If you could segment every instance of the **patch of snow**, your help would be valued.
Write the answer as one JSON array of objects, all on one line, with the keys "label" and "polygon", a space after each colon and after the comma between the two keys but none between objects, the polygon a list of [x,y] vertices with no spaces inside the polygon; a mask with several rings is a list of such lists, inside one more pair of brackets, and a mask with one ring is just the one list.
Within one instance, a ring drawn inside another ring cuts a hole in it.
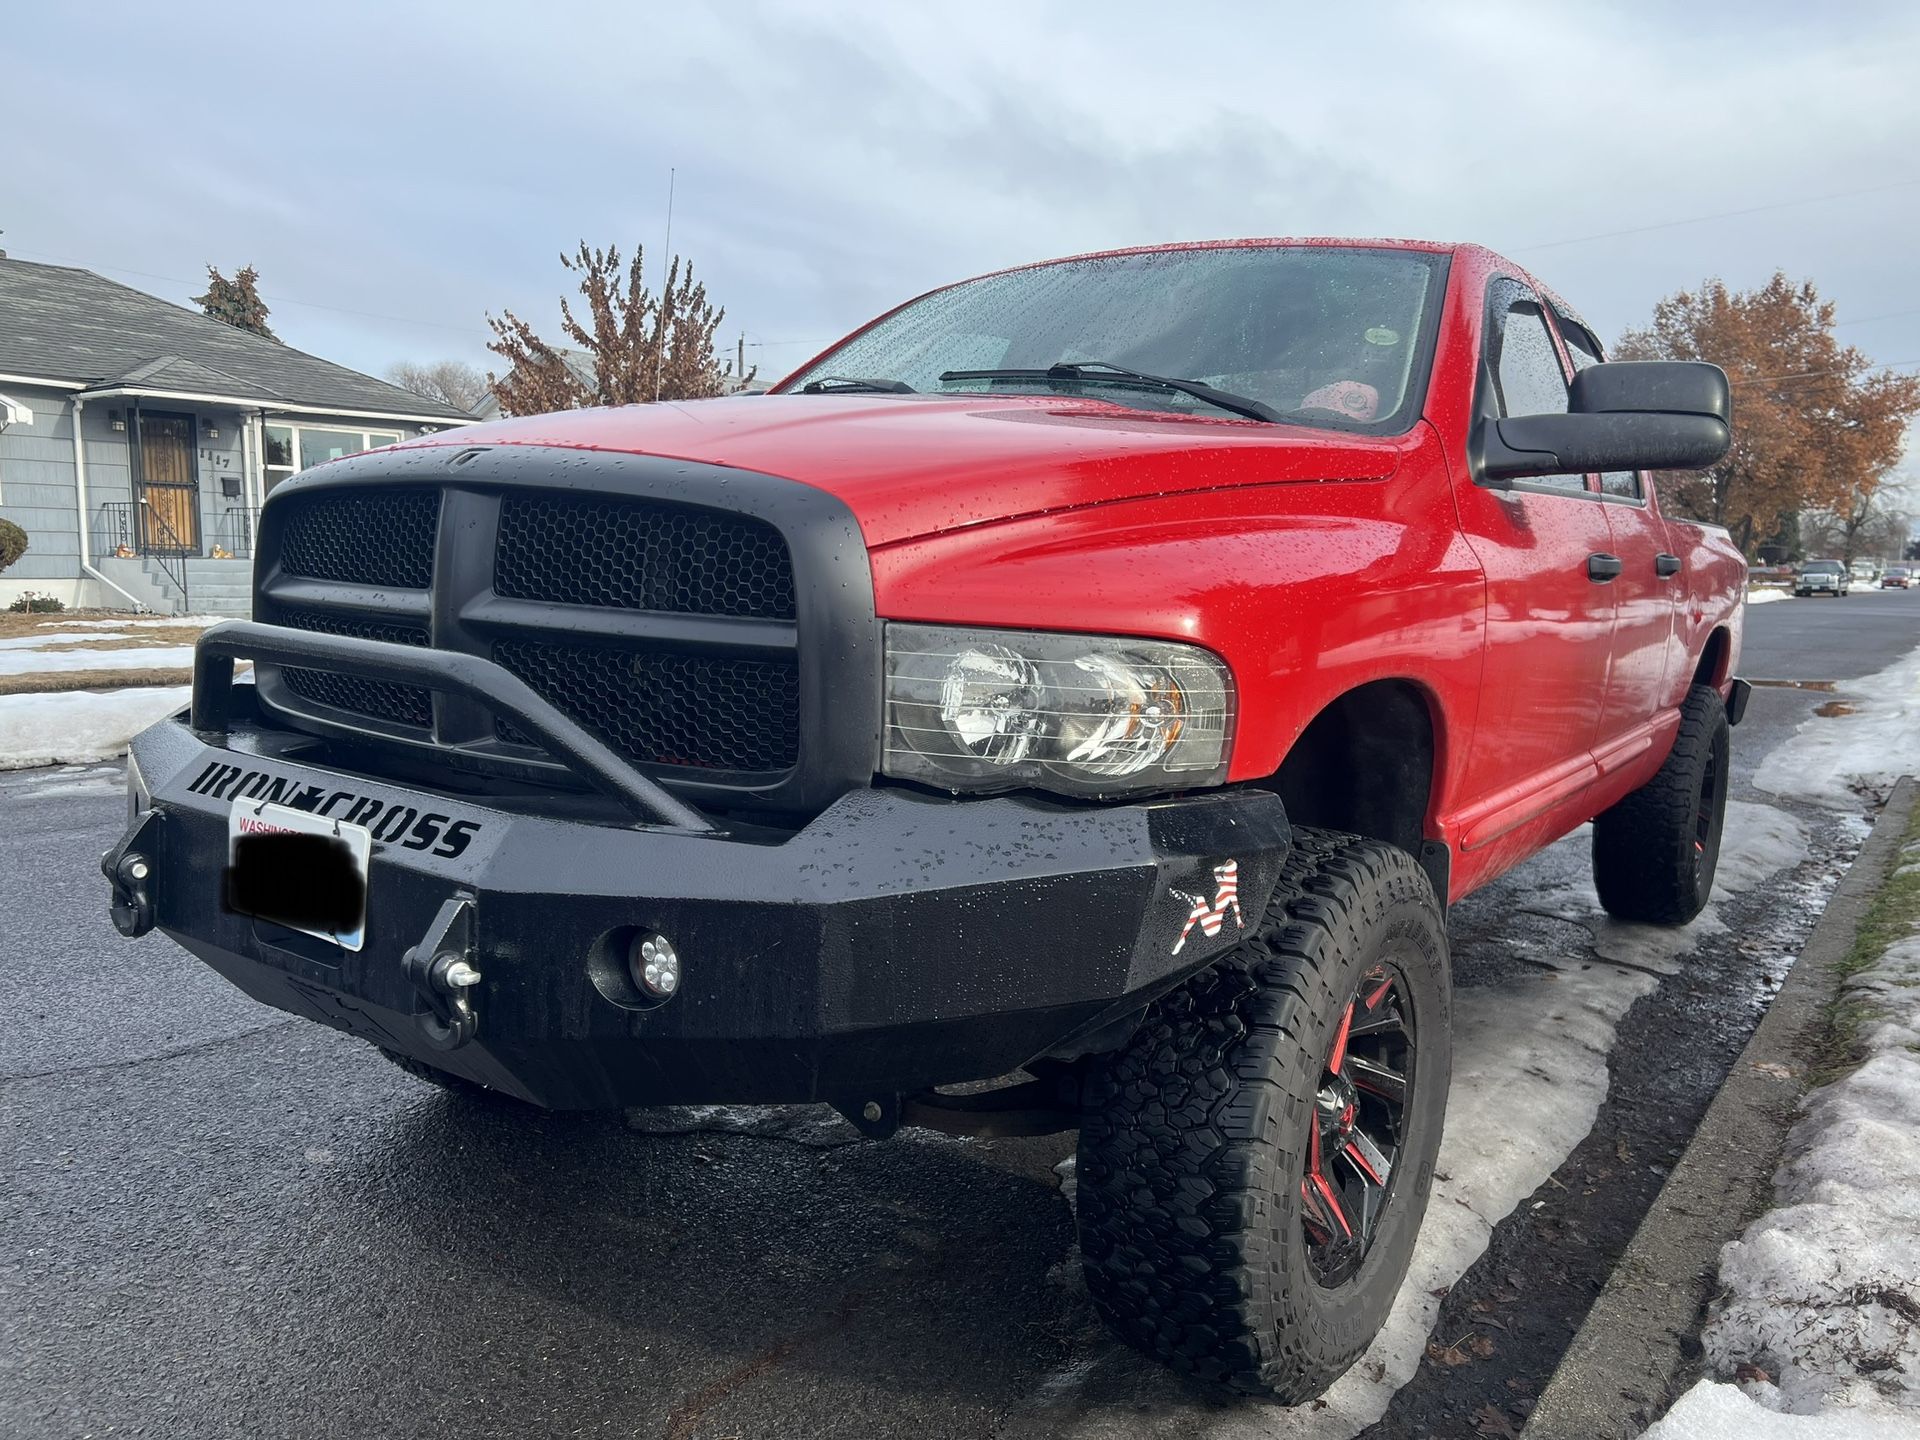
[{"label": "patch of snow", "polygon": [[1787,589],[1759,589],[1749,591],[1745,600],[1749,607],[1793,598]]},{"label": "patch of snow", "polygon": [[1760,765],[1752,782],[1757,789],[1841,809],[1859,808],[1853,785],[1886,789],[1903,774],[1920,772],[1920,648],[1885,669],[1857,681],[1845,682],[1840,692],[1855,708],[1852,714],[1809,717],[1790,740],[1773,751]]},{"label": "patch of snow", "polygon": [[[1591,932],[1596,953],[1604,959],[1664,975],[1674,973],[1681,959],[1705,937],[1726,930],[1714,902],[1689,926],[1679,930],[1614,919],[1601,908],[1588,866],[1571,867],[1572,878],[1559,885],[1536,889],[1527,910],[1579,924]],[[1798,864],[1809,853],[1806,827],[1792,815],[1769,805],[1728,801],[1712,899],[1719,903],[1770,875]],[[1591,827],[1584,827],[1562,843],[1590,846]]]},{"label": "patch of snow", "polygon": [[170,668],[190,668],[194,662],[194,651],[192,646],[167,646],[110,649],[16,650],[0,653],[0,675],[59,673],[96,670],[136,670]]},{"label": "patch of snow", "polygon": [[1686,1393],[1660,1422],[1645,1432],[1641,1440],[1915,1440],[1915,1426],[1910,1420],[1855,1411],[1805,1415],[1781,1413],[1748,1396],[1737,1386],[1703,1380]]},{"label": "patch of snow", "polygon": [[190,686],[132,688],[102,693],[75,692],[0,696],[0,770],[109,759],[124,753],[131,738],[148,726],[188,705]]},{"label": "patch of snow", "polygon": [[1859,1038],[1867,1059],[1857,1070],[1809,1095],[1787,1140],[1786,1159],[1775,1179],[1776,1205],[1722,1250],[1721,1295],[1702,1337],[1711,1372],[1728,1376],[1741,1364],[1758,1365],[1774,1378],[1756,1396],[1765,1407],[1799,1416],[1903,1416],[1907,1434],[1920,1434],[1920,1053],[1920,935],[1894,944],[1877,963],[1845,981],[1842,998],[1870,1007]]},{"label": "patch of snow", "polygon": [[0,651],[32,650],[59,643],[93,643],[131,638],[121,633],[104,633],[53,631],[46,631],[0,639]]},{"label": "patch of snow", "polygon": [[[1542,969],[1503,983],[1455,990],[1454,1072],[1434,1186],[1407,1278],[1385,1326],[1361,1360],[1313,1405],[1289,1409],[1240,1407],[1225,1413],[1139,1367],[1119,1377],[1095,1365],[1083,1383],[1098,1394],[1093,1410],[1060,1428],[1073,1436],[1203,1436],[1210,1440],[1346,1440],[1381,1419],[1395,1391],[1415,1376],[1442,1301],[1433,1293],[1453,1284],[1485,1251],[1495,1226],[1538,1189],[1590,1131],[1608,1089],[1608,1055],[1625,1012],[1669,971],[1707,935],[1725,928],[1711,906],[1695,924],[1677,931],[1619,924],[1603,914],[1589,880],[1548,892],[1547,913],[1588,927],[1602,956],[1623,961],[1610,965],[1534,955]],[[1794,818],[1765,805],[1731,804],[1714,896],[1722,900],[1801,860],[1807,849],[1805,829]],[[1584,876],[1588,835],[1583,829],[1557,843],[1583,856],[1569,868]],[[1122,1431],[1107,1422],[1122,1411],[1128,1417]],[[1054,1389],[1072,1390],[1069,1377],[1055,1377]],[[1080,1408],[1061,1395],[1051,1404]]]},{"label": "patch of snow", "polygon": [[139,619],[75,620],[60,622],[73,627],[112,628],[157,628],[183,626],[209,627],[231,617],[209,614]]},{"label": "patch of snow", "polygon": [[102,797],[123,794],[125,787],[125,771],[118,766],[91,768],[81,765],[56,770],[46,775],[32,775],[10,787],[26,797],[36,800],[60,797]]}]

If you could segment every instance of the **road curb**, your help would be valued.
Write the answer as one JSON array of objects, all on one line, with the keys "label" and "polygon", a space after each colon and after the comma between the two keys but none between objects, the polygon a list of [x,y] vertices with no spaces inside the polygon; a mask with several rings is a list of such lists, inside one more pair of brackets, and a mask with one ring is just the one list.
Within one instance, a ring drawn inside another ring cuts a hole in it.
[{"label": "road curb", "polygon": [[1910,776],[1898,782],[1861,851],[1839,884],[1787,977],[1556,1369],[1523,1430],[1523,1440],[1599,1440],[1635,1436],[1651,1421],[1695,1364],[1700,1313],[1716,1281],[1720,1248],[1769,1205],[1782,1145],[1804,1091],[1803,1045],[1838,986],[1836,963],[1848,955],[1868,907],[1891,871],[1920,788]]}]

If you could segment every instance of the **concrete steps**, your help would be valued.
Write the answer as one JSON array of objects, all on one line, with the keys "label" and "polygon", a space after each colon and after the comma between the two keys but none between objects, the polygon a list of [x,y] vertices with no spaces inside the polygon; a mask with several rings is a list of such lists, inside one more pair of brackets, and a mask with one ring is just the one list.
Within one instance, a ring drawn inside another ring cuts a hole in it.
[{"label": "concrete steps", "polygon": [[[123,591],[145,608],[161,615],[177,613],[179,593],[164,577],[157,578],[147,570],[141,559],[100,556],[93,561],[97,569]],[[121,596],[109,592],[106,598],[108,604],[115,608],[123,607],[127,601]]]},{"label": "concrete steps", "polygon": [[187,561],[187,577],[190,608],[194,613],[246,617],[251,613],[252,583],[252,564],[250,560],[217,560],[192,558]]},{"label": "concrete steps", "polygon": [[210,614],[246,618],[251,612],[252,563],[245,559],[219,560],[191,557],[186,562],[187,591],[184,600],[177,582],[154,556],[132,558],[100,557],[96,563],[101,572],[149,609],[161,614]]}]

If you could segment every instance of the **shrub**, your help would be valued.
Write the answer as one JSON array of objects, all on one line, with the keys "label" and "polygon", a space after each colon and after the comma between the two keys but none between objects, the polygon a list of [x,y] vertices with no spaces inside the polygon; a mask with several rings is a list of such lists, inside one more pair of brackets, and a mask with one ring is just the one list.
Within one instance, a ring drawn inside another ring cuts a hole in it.
[{"label": "shrub", "polygon": [[55,613],[64,611],[66,607],[58,598],[27,591],[9,605],[8,609],[10,613]]},{"label": "shrub", "polygon": [[4,571],[19,559],[28,549],[28,538],[25,531],[16,523],[0,518],[0,572]]}]

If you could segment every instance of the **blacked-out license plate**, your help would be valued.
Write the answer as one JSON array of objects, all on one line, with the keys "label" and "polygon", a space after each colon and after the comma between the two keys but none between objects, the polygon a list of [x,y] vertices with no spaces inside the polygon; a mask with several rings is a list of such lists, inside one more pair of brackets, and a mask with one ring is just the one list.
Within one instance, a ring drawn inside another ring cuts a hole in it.
[{"label": "blacked-out license plate", "polygon": [[230,812],[228,835],[227,903],[231,910],[337,943],[349,951],[360,951],[365,939],[366,897],[372,836],[369,829],[280,805],[245,799],[235,802]]}]

